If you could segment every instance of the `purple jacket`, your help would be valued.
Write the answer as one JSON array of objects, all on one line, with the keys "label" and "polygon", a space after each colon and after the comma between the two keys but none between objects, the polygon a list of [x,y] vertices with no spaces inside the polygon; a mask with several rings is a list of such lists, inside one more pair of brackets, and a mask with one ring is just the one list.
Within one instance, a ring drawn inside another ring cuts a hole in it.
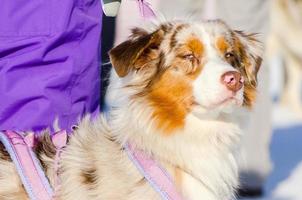
[{"label": "purple jacket", "polygon": [[101,9],[100,0],[47,0],[43,1],[33,0],[1,0],[0,13],[0,130],[10,129],[15,130],[31,130],[38,131],[52,125],[55,118],[59,117],[59,124],[61,128],[68,129],[77,122],[78,118],[87,113],[97,114],[99,109],[100,79],[100,52],[101,16]]}]

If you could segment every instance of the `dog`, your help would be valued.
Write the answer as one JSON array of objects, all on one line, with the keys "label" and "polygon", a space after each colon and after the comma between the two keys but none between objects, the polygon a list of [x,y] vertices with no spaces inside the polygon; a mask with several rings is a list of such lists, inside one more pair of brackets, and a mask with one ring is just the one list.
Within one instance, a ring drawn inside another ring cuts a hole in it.
[{"label": "dog", "polygon": [[[68,143],[61,155],[59,171],[60,187],[56,194],[56,199],[63,200],[97,200],[101,199],[112,200],[118,199],[127,200],[159,200],[160,196],[145,179],[125,153],[124,144],[129,142],[155,159],[171,176],[174,184],[185,200],[226,200],[234,198],[238,180],[236,159],[237,145],[240,140],[242,120],[252,107],[256,97],[257,75],[261,62],[262,46],[255,35],[233,30],[221,20],[210,21],[190,22],[175,21],[160,24],[150,31],[139,28],[134,28],[129,39],[115,47],[109,53],[111,62],[114,68],[114,74],[111,78],[107,96],[109,110],[93,121],[88,116],[80,122],[78,127],[68,139]],[[0,156],[0,198],[4,200],[13,199],[23,200],[28,198],[13,164],[2,145]],[[55,148],[50,139],[48,131],[40,136],[34,150],[51,184],[54,185],[54,164]]]},{"label": "dog", "polygon": [[280,96],[281,103],[288,106],[293,113],[296,113],[298,118],[302,119],[302,109],[301,92],[302,70],[302,48],[300,44],[302,44],[302,0],[277,0],[272,2],[271,15],[271,29],[269,37],[267,46],[268,58],[270,60],[276,56],[280,56],[283,62],[284,68],[284,86]]}]

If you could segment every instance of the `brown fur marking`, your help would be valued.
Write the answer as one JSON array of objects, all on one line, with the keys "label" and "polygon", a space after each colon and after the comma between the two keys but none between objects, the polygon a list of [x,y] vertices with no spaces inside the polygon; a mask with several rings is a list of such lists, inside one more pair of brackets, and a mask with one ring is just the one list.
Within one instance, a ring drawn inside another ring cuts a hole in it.
[{"label": "brown fur marking", "polygon": [[217,38],[216,43],[216,45],[217,49],[222,53],[220,54],[225,54],[225,52],[227,52],[229,48],[229,46],[230,46],[225,38],[226,37],[220,36],[222,37]]},{"label": "brown fur marking", "polygon": [[182,24],[178,26],[174,29],[174,31],[171,36],[170,41],[170,51],[173,50],[177,43],[177,41],[176,37],[179,32],[184,28],[187,26],[184,24]]},{"label": "brown fur marking", "polygon": [[[240,40],[237,35],[233,35],[234,45],[234,50],[238,55],[240,60],[238,61],[241,63],[239,69],[244,76],[245,80],[244,85],[244,106],[249,107],[247,108],[252,108],[254,102],[255,102],[256,98],[257,90],[256,92],[257,80],[257,74],[261,64],[262,59],[257,57],[257,58],[253,57],[253,55],[248,55],[248,52],[247,52],[245,47]],[[234,31],[242,37],[246,38],[252,42],[257,42],[259,41],[254,38],[255,34],[251,34],[247,35],[240,31]],[[254,70],[252,69],[250,68],[254,68]]]},{"label": "brown fur marking", "polygon": [[[149,104],[154,108],[153,117],[155,118],[159,128],[163,130],[164,134],[169,135],[175,131],[184,127],[186,114],[191,110],[194,103],[192,87],[192,81],[196,79],[201,72],[202,68],[201,60],[204,49],[202,42],[199,39],[192,36],[185,44],[175,49],[176,58],[170,63],[169,67],[164,67],[161,72],[158,73],[151,85],[147,92],[144,93],[148,95]],[[187,59],[185,56],[188,54],[193,54],[194,58]]]},{"label": "brown fur marking", "polygon": [[96,168],[91,168],[88,170],[82,171],[83,183],[83,184],[87,185],[92,186],[96,183],[96,176],[97,178],[96,172],[97,172]]},{"label": "brown fur marking", "polygon": [[2,143],[0,141],[0,158],[1,160],[10,161],[11,162],[12,161],[9,154]]},{"label": "brown fur marking", "polygon": [[164,34],[162,30],[158,30],[150,34],[140,33],[143,31],[133,31],[142,35],[138,36],[133,36],[134,38],[128,40],[122,43],[110,51],[110,59],[115,70],[120,77],[124,77],[133,69],[139,69],[145,67],[145,65],[157,57],[156,50],[160,44],[162,40],[163,34]]},{"label": "brown fur marking", "polygon": [[48,132],[46,132],[39,136],[38,141],[35,147],[34,146],[34,150],[36,154],[38,159],[40,160],[41,164],[45,171],[47,171],[47,167],[42,158],[43,154],[44,155],[50,158],[54,158],[56,153],[56,149],[53,143],[52,142],[51,138]]}]

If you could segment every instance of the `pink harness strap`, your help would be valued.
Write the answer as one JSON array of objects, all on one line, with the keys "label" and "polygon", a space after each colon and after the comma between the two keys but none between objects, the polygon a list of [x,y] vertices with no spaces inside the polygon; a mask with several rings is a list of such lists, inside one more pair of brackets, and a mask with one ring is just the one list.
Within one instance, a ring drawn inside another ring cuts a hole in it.
[{"label": "pink harness strap", "polygon": [[23,136],[15,132],[11,131],[7,131],[3,132],[0,132],[0,139],[4,145],[6,149],[10,155],[16,167],[23,184],[29,196],[33,200],[52,200],[52,190],[47,178],[46,178],[44,173],[38,161],[34,155],[30,147],[27,145],[28,141],[25,141]]},{"label": "pink harness strap", "polygon": [[61,157],[61,153],[62,153],[64,147],[66,147],[67,141],[67,134],[66,130],[63,130],[56,133],[52,136],[52,141],[56,148],[56,153],[54,161],[54,182],[54,190],[56,195],[57,193],[60,188],[61,184],[60,180],[58,176],[59,170],[59,165]]},{"label": "pink harness strap", "polygon": [[148,181],[155,190],[161,195],[162,199],[167,200],[180,200],[184,199],[182,197],[177,190],[171,178],[167,172],[159,166],[159,165],[154,159],[147,155],[142,151],[138,149],[133,147],[133,145],[129,144],[129,143],[125,145],[125,149],[130,159],[141,173]]},{"label": "pink harness strap", "polygon": [[[22,135],[12,131],[7,131],[5,132],[0,132],[0,140],[4,145],[11,157],[16,167],[23,184],[31,200],[51,200],[55,198],[55,196],[47,179],[38,161],[33,153],[31,148],[34,144],[34,139],[33,135],[29,135],[29,137],[24,138]],[[177,190],[171,178],[167,172],[159,166],[153,158],[147,155],[142,151],[133,147],[129,142],[125,147],[128,156],[137,168],[164,200],[181,200],[183,199]],[[57,176],[57,172],[59,165],[59,161],[62,150],[65,147],[67,139],[67,135],[66,131],[60,131],[53,136],[52,140],[57,149],[57,152],[54,163],[55,173],[55,192],[58,188],[60,182]]]}]

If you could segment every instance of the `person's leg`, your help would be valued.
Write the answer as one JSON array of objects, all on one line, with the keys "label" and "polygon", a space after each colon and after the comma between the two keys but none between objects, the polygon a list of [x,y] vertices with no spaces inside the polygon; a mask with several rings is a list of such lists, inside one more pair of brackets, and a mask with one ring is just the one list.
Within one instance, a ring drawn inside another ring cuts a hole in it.
[{"label": "person's leg", "polygon": [[293,113],[297,113],[296,114],[299,119],[302,119],[302,112],[301,93],[302,71],[302,63],[300,58],[294,54],[291,50],[286,47],[283,48],[286,48],[282,50],[284,57],[283,55],[284,61],[286,74],[288,78],[286,79],[286,83],[281,97],[281,101],[284,105],[289,107]]}]

